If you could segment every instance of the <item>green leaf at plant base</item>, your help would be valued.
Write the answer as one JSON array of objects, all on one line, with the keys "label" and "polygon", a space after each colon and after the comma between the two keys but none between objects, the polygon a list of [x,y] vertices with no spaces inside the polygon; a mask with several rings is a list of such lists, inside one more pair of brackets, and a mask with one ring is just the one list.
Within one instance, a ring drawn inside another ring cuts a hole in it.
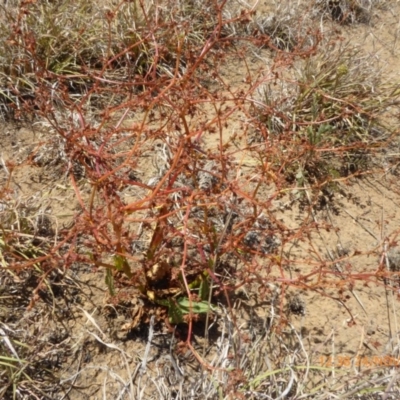
[{"label": "green leaf at plant base", "polygon": [[183,317],[191,312],[193,314],[204,314],[208,312],[213,310],[213,308],[208,302],[204,301],[199,302],[191,301],[185,297],[175,299],[174,298],[168,299],[159,299],[155,302],[168,308],[169,321],[173,324],[177,324],[185,322]]}]

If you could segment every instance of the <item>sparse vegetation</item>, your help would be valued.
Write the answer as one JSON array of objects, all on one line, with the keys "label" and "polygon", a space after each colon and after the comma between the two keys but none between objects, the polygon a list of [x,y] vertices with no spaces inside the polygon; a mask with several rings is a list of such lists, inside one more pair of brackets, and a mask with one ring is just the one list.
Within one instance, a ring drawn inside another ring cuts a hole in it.
[{"label": "sparse vegetation", "polygon": [[[7,399],[74,399],[101,396],[87,381],[102,375],[103,398],[158,399],[291,399],[376,398],[380,392],[394,399],[400,393],[390,374],[398,356],[397,329],[390,329],[385,365],[375,362],[370,371],[361,371],[362,362],[373,359],[360,351],[361,346],[378,349],[382,344],[364,339],[354,357],[341,358],[344,346],[334,344],[340,328],[334,328],[319,342],[301,325],[309,310],[303,295],[314,295],[318,303],[331,302],[345,315],[346,326],[354,326],[361,318],[353,306],[368,314],[356,290],[363,286],[386,295],[388,312],[396,312],[397,270],[395,249],[398,227],[387,233],[383,213],[377,234],[360,218],[350,216],[361,230],[375,239],[373,245],[348,250],[332,217],[341,211],[339,197],[366,207],[349,189],[358,177],[369,182],[378,173],[388,180],[398,163],[396,121],[398,111],[399,82],[383,78],[379,62],[357,45],[341,36],[340,29],[361,23],[372,28],[377,11],[392,7],[391,2],[280,2],[262,5],[230,0],[87,2],[55,1],[10,1],[0,6],[0,113],[4,127],[4,151],[0,149],[0,395]],[[93,357],[113,352],[121,358],[119,365],[90,364]],[[126,346],[134,336],[144,346],[133,351]],[[299,210],[298,218],[289,219],[284,212]],[[21,146],[21,131],[30,137],[26,146]],[[349,374],[341,368],[347,360],[353,368]]]},{"label": "sparse vegetation", "polygon": [[[371,167],[371,157],[376,159],[379,148],[387,145],[391,135],[390,128],[383,125],[381,116],[392,106],[398,103],[398,87],[389,87],[383,82],[378,68],[369,57],[363,55],[361,49],[354,48],[349,44],[336,43],[331,45],[327,42],[322,44],[322,49],[315,54],[295,64],[289,77],[278,76],[260,88],[254,114],[258,121],[265,124],[272,146],[281,147],[281,153],[292,152],[292,161],[287,166],[289,179],[296,179],[301,186],[305,183],[326,182],[352,174],[361,173]],[[281,155],[276,162],[281,165]],[[271,113],[271,108],[277,112]]]}]

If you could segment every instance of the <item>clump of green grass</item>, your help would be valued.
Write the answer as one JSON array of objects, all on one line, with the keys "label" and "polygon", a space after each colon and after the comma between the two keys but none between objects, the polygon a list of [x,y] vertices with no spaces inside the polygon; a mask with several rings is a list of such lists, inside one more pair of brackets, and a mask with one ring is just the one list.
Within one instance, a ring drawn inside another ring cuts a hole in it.
[{"label": "clump of green grass", "polygon": [[9,336],[8,328],[4,323],[0,328],[0,334],[2,339],[0,343],[0,348],[1,352],[0,359],[0,380],[2,388],[0,390],[0,395],[4,399],[7,395],[10,398],[17,398],[17,394],[20,390],[19,385],[20,381],[27,380],[31,380],[28,374],[24,371],[28,365],[27,361],[20,358],[16,349],[17,344]]},{"label": "clump of green grass", "polygon": [[35,338],[30,337],[31,345],[26,343],[26,335],[22,334],[21,329],[15,329],[14,324],[9,324],[1,323],[0,328],[0,397],[6,399],[24,399],[35,395],[35,398],[49,398],[44,393],[43,389],[48,392],[52,392],[56,388],[54,376],[52,376],[51,370],[56,362],[51,361],[44,356],[38,356],[37,352],[39,347],[44,347],[34,345]]}]

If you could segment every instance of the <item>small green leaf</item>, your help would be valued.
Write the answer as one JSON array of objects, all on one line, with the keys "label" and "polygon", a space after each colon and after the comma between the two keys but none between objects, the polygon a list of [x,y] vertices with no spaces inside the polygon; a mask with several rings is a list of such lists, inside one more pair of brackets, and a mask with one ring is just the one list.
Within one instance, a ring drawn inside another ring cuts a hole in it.
[{"label": "small green leaf", "polygon": [[195,314],[207,313],[207,312],[211,310],[211,308],[208,302],[204,301],[198,302],[193,302],[195,301],[190,302],[188,298],[181,298],[176,301],[182,313],[187,314],[191,312]]},{"label": "small green leaf", "polygon": [[196,302],[194,301],[190,302],[188,298],[184,297],[185,298],[173,299],[157,299],[155,303],[168,307],[168,312],[170,323],[174,324],[183,323],[184,319],[183,317],[191,312],[194,314],[203,314],[213,310],[207,301]]},{"label": "small green leaf", "polygon": [[170,303],[169,312],[169,318],[170,322],[174,324],[183,323],[184,321],[183,317],[183,313],[181,309],[178,304],[173,300],[175,299],[171,299]]},{"label": "small green leaf", "polygon": [[110,295],[114,296],[115,294],[114,279],[111,269],[107,268],[106,273],[105,282],[108,288]]},{"label": "small green leaf", "polygon": [[165,299],[155,299],[155,302],[158,304],[168,307],[170,306],[170,300],[168,299],[169,300]]},{"label": "small green leaf", "polygon": [[209,280],[207,274],[202,274],[201,277],[201,281],[199,289],[199,296],[201,300],[206,300],[209,298],[210,290],[210,285]]},{"label": "small green leaf", "polygon": [[116,269],[125,273],[125,276],[126,274],[128,278],[131,278],[132,275],[129,264],[126,258],[126,257],[119,255],[115,255],[114,258],[114,264]]}]

